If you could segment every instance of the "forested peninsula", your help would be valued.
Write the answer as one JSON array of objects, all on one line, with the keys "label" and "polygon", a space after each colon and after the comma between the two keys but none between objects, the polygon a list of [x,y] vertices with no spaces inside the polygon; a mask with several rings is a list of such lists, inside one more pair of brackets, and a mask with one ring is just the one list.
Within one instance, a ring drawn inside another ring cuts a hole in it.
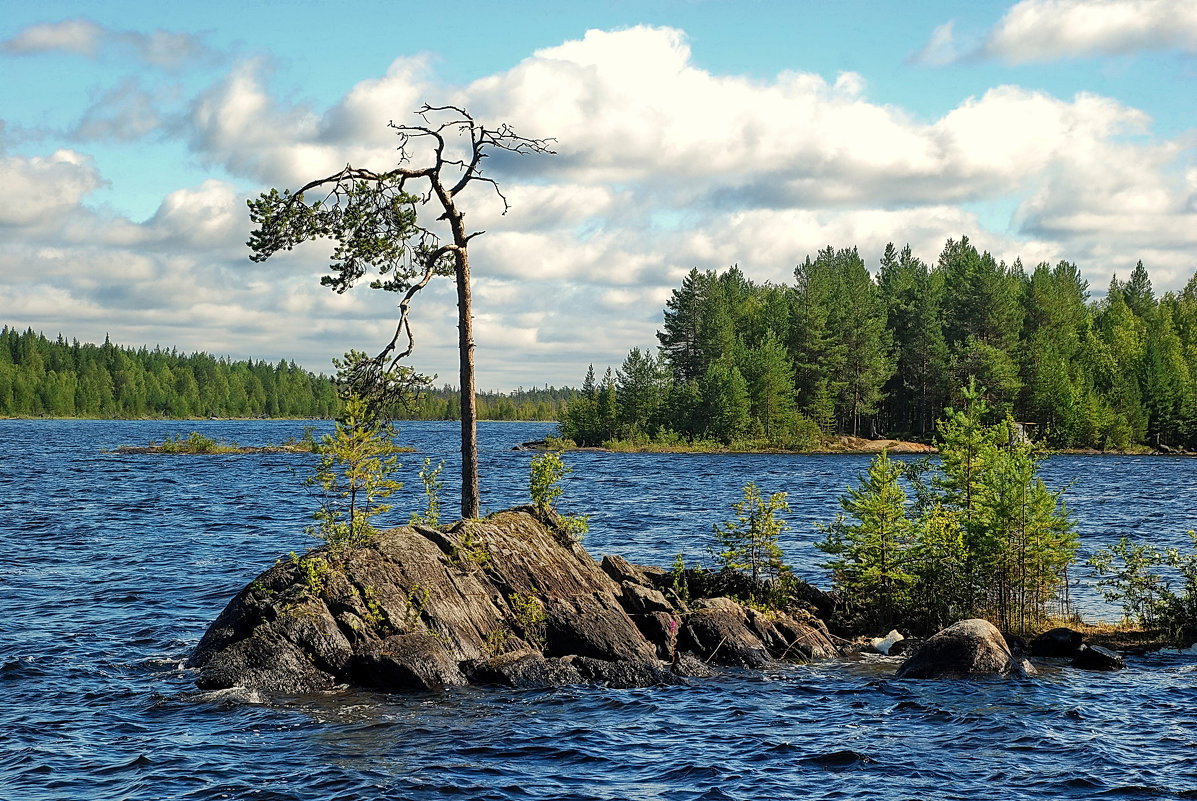
[{"label": "forested peninsula", "polygon": [[[203,353],[182,354],[175,349],[117,346],[106,337],[102,345],[48,338],[42,333],[5,326],[0,329],[0,417],[151,418],[333,418],[340,413],[342,402],[333,379],[304,370],[291,361],[236,361]],[[556,420],[562,405],[577,395],[575,389],[546,387],[505,393],[483,392],[478,395],[479,417],[485,420]],[[459,419],[461,406],[455,388],[427,389],[405,407],[394,409],[395,419]]]},{"label": "forested peninsula", "polygon": [[1073,262],[1041,263],[1028,272],[1018,260],[1009,265],[976,248],[965,238],[948,240],[934,266],[889,244],[874,278],[856,249],[827,248],[795,267],[793,284],[754,283],[735,266],[723,272],[691,270],[666,303],[658,353],[634,347],[618,370],[597,378],[591,365],[581,396],[561,414],[561,435],[579,445],[629,448],[710,445],[746,450],[773,448],[807,451],[833,435],[929,439],[945,407],[957,405],[972,376],[993,414],[1027,423],[1030,436],[1052,449],[1197,450],[1197,273],[1182,290],[1156,297],[1147,271],[1140,261],[1123,281],[1114,275],[1104,298],[1091,300],[1088,283]]}]

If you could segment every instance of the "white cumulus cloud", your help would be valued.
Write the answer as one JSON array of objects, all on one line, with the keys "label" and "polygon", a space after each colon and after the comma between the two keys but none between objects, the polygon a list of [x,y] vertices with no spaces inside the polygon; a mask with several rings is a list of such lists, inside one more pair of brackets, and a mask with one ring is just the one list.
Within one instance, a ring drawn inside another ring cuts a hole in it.
[{"label": "white cumulus cloud", "polygon": [[10,201],[0,205],[0,226],[53,224],[55,217],[63,215],[75,208],[85,196],[101,185],[101,178],[90,157],[73,150],[61,149],[46,157],[0,156],[0,185],[10,197]]},{"label": "white cumulus cloud", "polygon": [[1177,49],[1197,53],[1197,4],[1189,0],[1024,0],[1012,7],[990,34],[980,51],[980,55],[1001,59],[1014,64],[1065,58]]},{"label": "white cumulus cloud", "polygon": [[[872,267],[890,240],[932,263],[948,237],[965,236],[1007,262],[1070,259],[1099,288],[1143,259],[1159,292],[1184,285],[1197,251],[1197,176],[1192,139],[1158,137],[1149,116],[1130,105],[1088,92],[1066,98],[1018,85],[995,86],[928,120],[870,95],[868,75],[787,71],[766,79],[712,72],[694,64],[685,34],[674,29],[641,27],[618,31],[592,31],[462,87],[440,81],[424,56],[401,56],[385,72],[347,87],[340,98],[321,105],[276,87],[264,61],[243,62],[186,102],[184,120],[158,129],[183,137],[196,161],[224,172],[166,192],[154,214],[139,223],[88,206],[90,194],[105,181],[90,157],[72,149],[32,156],[0,155],[0,184],[28,202],[0,208],[7,248],[0,249],[0,300],[22,303],[14,323],[102,338],[109,320],[153,341],[258,358],[294,357],[311,367],[326,370],[329,358],[350,348],[374,349],[390,338],[397,298],[362,288],[339,297],[319,285],[331,246],[318,242],[252,265],[244,244],[250,229],[245,199],[270,186],[294,188],[350,164],[380,170],[395,165],[397,139],[387,122],[417,123],[411,112],[425,102],[459,104],[490,125],[509,123],[524,136],[556,137],[556,157],[496,153],[485,165],[512,205],[508,214],[490,186],[478,184],[460,198],[469,228],[487,232],[471,242],[480,384],[483,388],[579,381],[587,363],[618,365],[630,345],[652,346],[664,301],[690,268],[723,269],[736,262],[755,281],[791,282],[794,265],[825,246],[856,247]],[[450,280],[437,280],[415,303],[416,367],[456,381],[455,297]],[[151,123],[139,120],[139,84],[129,83],[122,101],[130,112],[91,119],[98,136],[120,141],[122,120],[134,132]],[[996,204],[1016,211],[1010,219],[983,219],[975,209]],[[953,44],[951,27],[941,32],[941,55]]]}]

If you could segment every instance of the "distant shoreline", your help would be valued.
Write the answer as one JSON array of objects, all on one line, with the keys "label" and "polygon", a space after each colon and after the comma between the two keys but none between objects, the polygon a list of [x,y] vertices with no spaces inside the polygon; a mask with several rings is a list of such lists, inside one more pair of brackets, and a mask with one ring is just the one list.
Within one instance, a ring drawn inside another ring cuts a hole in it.
[{"label": "distant shoreline", "polygon": [[[738,449],[727,447],[656,445],[649,443],[642,446],[613,449],[599,446],[577,446],[564,448],[565,451],[623,453],[698,454],[853,455],[874,455],[884,450],[893,455],[935,455],[938,451],[933,446],[907,440],[891,439],[870,440],[841,436],[838,443],[826,444],[810,450],[790,450],[779,448]],[[196,417],[178,418],[156,417],[112,417],[0,416],[0,421],[91,422],[181,422],[192,423],[215,422],[332,422],[333,418],[313,417]],[[1041,455],[1108,456],[1146,456],[1197,457],[1197,452],[1174,449],[1156,449],[1145,445],[1123,450],[1103,450],[1080,448],[1045,449]],[[551,424],[557,421],[500,419],[496,420],[479,420],[478,423],[527,424]],[[518,444],[511,450],[549,450],[543,439]],[[397,426],[412,422],[431,422],[460,423],[455,419],[414,418],[394,421]],[[843,444],[847,440],[858,440],[852,444]]]},{"label": "distant shoreline", "polygon": [[[639,446],[612,448],[597,446],[576,446],[560,448],[566,452],[634,453],[643,454],[709,454],[742,455],[748,454],[777,455],[876,455],[884,451],[891,455],[935,456],[939,451],[933,446],[922,443],[901,440],[883,439],[879,440],[865,440],[849,445],[841,443],[826,444],[810,450],[790,450],[778,448],[743,449],[728,447],[711,447],[704,445],[689,447],[682,445],[656,445],[649,443]],[[1063,455],[1086,456],[1144,456],[1197,457],[1197,453],[1148,449],[1144,445],[1142,450],[1101,451],[1092,449],[1049,449],[1042,452],[1044,456]],[[534,440],[516,445],[512,450],[543,451],[557,448],[555,443],[551,444],[545,440]]]}]

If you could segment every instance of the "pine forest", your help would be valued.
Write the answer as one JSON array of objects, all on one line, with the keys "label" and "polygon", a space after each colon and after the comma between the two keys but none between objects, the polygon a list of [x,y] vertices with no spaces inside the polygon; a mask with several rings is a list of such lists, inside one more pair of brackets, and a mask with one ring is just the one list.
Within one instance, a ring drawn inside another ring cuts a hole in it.
[{"label": "pine forest", "polygon": [[[61,335],[53,340],[30,329],[23,332],[8,326],[0,328],[0,417],[147,418],[151,417],[330,418],[340,413],[341,401],[333,379],[298,368],[294,362],[234,361],[201,353],[185,355],[175,350],[121,347],[106,340],[102,346],[65,340]],[[556,420],[561,407],[577,394],[575,390],[547,387],[503,392],[481,392],[478,397],[479,418],[486,420]],[[458,419],[461,411],[455,388],[426,389],[404,407],[393,410],[395,419]]]},{"label": "pine forest", "polygon": [[562,413],[562,435],[580,445],[711,442],[743,448],[807,449],[832,434],[929,440],[946,406],[957,406],[972,377],[995,418],[1025,422],[1032,437],[1053,449],[1197,449],[1197,275],[1180,291],[1157,296],[1141,261],[1121,280],[1114,275],[1104,297],[1094,301],[1075,263],[1007,264],[976,248],[965,238],[947,241],[935,265],[928,265],[905,249],[887,245],[874,278],[857,249],[825,249],[795,267],[793,284],[753,283],[736,266],[722,272],[691,270],[667,302],[657,350],[633,348],[619,369],[598,378],[590,367],[581,396]]}]

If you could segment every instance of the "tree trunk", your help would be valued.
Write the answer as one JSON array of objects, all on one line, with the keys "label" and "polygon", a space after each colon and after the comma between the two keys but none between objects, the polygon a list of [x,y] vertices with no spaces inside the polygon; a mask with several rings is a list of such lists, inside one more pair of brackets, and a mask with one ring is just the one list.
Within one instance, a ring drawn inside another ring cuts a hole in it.
[{"label": "tree trunk", "polygon": [[474,342],[472,330],[472,305],[468,251],[469,238],[464,228],[464,216],[455,206],[452,193],[440,182],[439,175],[432,179],[432,187],[445,211],[455,245],[455,278],[457,286],[459,322],[459,364],[461,436],[461,508],[463,521],[480,517],[478,467],[476,390],[474,364]]},{"label": "tree trunk", "polygon": [[474,342],[472,332],[472,306],[468,254],[464,246],[457,251],[456,266],[456,279],[458,294],[459,324],[459,352],[460,370],[462,483],[461,496],[462,519],[474,519],[480,517],[480,507],[478,477],[477,423],[474,365]]}]

